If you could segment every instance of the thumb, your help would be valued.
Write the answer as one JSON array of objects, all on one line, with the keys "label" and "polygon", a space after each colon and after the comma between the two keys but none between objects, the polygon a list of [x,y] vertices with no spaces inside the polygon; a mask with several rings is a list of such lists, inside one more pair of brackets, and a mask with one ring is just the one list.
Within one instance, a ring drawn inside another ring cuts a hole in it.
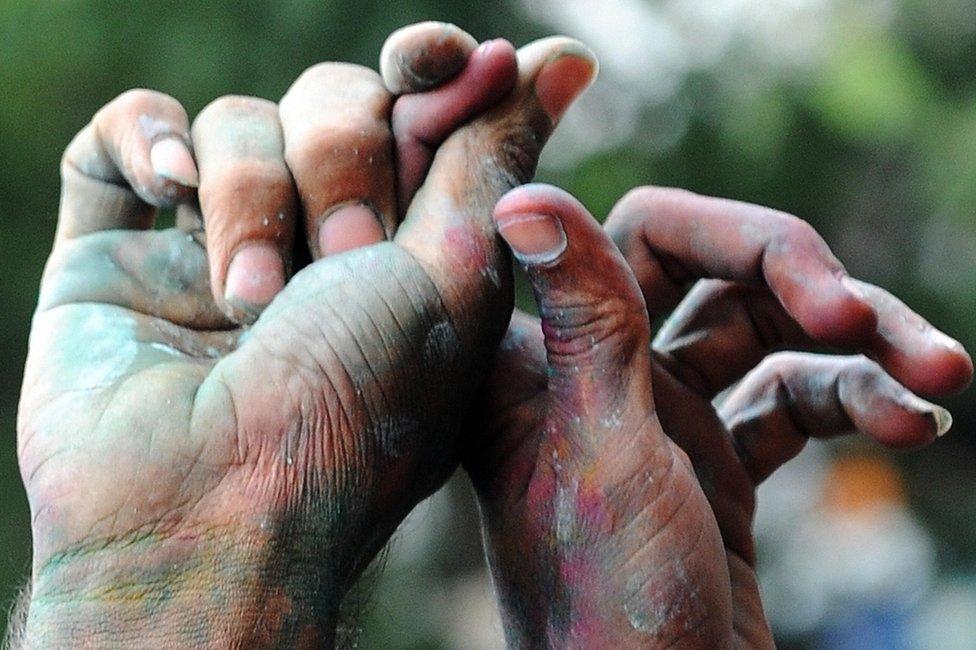
[{"label": "thumb", "polygon": [[[519,80],[504,101],[452,134],[438,149],[423,187],[418,192],[395,239],[423,266],[435,284],[446,309],[455,320],[496,330],[500,339],[510,308],[510,285],[507,262],[502,256],[490,215],[493,207],[506,191],[532,177],[542,147],[565,110],[592,81],[597,67],[594,55],[580,43],[563,37],[540,40],[518,50]],[[470,333],[479,344],[490,338],[473,327]]]},{"label": "thumb", "polygon": [[498,202],[493,215],[500,234],[527,272],[539,308],[549,367],[549,394],[571,406],[583,418],[590,415],[599,430],[635,406],[646,415],[652,407],[649,342],[650,328],[640,288],[615,245],[581,204],[566,192],[550,186],[531,184],[511,191]]}]

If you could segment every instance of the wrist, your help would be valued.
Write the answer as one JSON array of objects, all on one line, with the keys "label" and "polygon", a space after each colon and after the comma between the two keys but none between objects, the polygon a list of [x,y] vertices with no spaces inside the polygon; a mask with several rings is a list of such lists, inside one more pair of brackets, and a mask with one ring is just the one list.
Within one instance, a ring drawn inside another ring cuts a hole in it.
[{"label": "wrist", "polygon": [[70,547],[35,567],[24,636],[25,647],[63,647],[81,645],[123,647],[185,646],[190,647],[292,647],[331,645],[341,596],[337,581],[323,562],[291,553],[296,545],[279,543],[277,535],[256,534],[235,527],[196,533],[130,535],[123,539],[99,540]]}]

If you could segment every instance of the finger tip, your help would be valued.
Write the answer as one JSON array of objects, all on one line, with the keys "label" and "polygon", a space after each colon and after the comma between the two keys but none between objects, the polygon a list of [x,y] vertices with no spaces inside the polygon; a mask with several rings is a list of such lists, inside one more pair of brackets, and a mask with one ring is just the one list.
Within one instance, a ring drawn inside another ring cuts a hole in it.
[{"label": "finger tip", "polygon": [[383,46],[380,57],[380,72],[387,89],[394,94],[404,94],[424,91],[451,79],[463,70],[471,54],[478,46],[477,41],[465,31],[450,23],[427,21],[398,29],[389,36]]},{"label": "finger tip", "polygon": [[199,174],[195,163],[186,143],[176,136],[169,136],[156,141],[150,148],[150,163],[155,173],[165,181],[170,181],[186,188],[196,188],[199,184]]},{"label": "finger tip", "polygon": [[509,214],[500,219],[495,219],[500,234],[510,246],[515,256],[526,266],[534,266],[552,263],[559,258],[566,249],[568,243],[566,234],[559,219],[551,214],[540,214],[527,213],[523,214]]},{"label": "finger tip", "polygon": [[899,381],[911,390],[926,396],[941,397],[957,394],[965,390],[971,383],[973,376],[973,364],[968,354],[963,350],[935,349],[914,349],[907,353],[903,350],[892,348],[887,341],[882,340],[873,342],[871,355]]},{"label": "finger tip", "polygon": [[465,69],[461,74],[470,74],[475,82],[483,87],[482,93],[490,100],[497,99],[499,95],[510,90],[516,83],[518,75],[518,65],[515,47],[508,41],[500,38],[484,42],[471,56]]},{"label": "finger tip", "polygon": [[503,38],[496,38],[481,43],[471,54],[467,63],[469,66],[472,62],[481,61],[489,62],[495,65],[517,68],[517,55],[515,46],[509,41]]},{"label": "finger tip", "polygon": [[[932,443],[948,429],[941,414],[945,410],[928,402],[905,390],[902,394],[881,403],[874,402],[875,411],[873,415],[874,424],[863,429],[878,443],[890,449],[907,451],[924,447]],[[951,416],[947,421],[951,425]]]},{"label": "finger tip", "polygon": [[971,384],[973,377],[973,366],[971,358],[965,351],[961,350],[941,350],[929,355],[930,359],[918,365],[924,371],[920,373],[919,390],[926,394],[936,396],[945,396],[957,394],[963,391]]},{"label": "finger tip", "polygon": [[932,329],[929,337],[936,348],[932,367],[938,370],[941,377],[943,392],[937,394],[954,394],[965,390],[972,382],[974,374],[974,366],[971,356],[959,342],[937,330]]},{"label": "finger tip", "polygon": [[908,410],[912,417],[904,422],[904,426],[893,431],[899,435],[895,436],[891,446],[899,446],[903,448],[915,448],[929,444],[938,438],[944,436],[951,428],[953,421],[951,414],[947,409],[923,399],[907,391],[903,396],[903,407]]},{"label": "finger tip", "polygon": [[591,85],[597,76],[599,67],[595,54],[588,48],[577,41],[566,39],[548,59],[539,72],[534,83],[535,93],[544,110],[553,122],[557,122],[579,96]]}]

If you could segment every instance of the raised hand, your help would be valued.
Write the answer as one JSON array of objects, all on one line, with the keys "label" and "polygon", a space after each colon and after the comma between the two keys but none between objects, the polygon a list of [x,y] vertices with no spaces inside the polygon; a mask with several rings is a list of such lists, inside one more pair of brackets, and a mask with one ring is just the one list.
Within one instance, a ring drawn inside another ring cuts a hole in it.
[{"label": "raised hand", "polygon": [[[567,647],[772,646],[754,574],[755,553],[751,530],[756,485],[800,450],[807,439],[861,430],[888,446],[914,446],[930,442],[947,427],[947,413],[908,390],[940,395],[962,389],[972,377],[972,364],[962,348],[881,289],[851,279],[813,230],[795,218],[766,209],[669,190],[647,188],[630,193],[614,210],[606,225],[624,256],[575,200],[554,188],[527,186],[505,195],[494,213],[500,231],[529,272],[542,320],[515,313],[474,420],[478,434],[464,456],[481,501],[491,563],[510,645]],[[876,359],[773,352],[777,349],[827,344],[862,352]],[[693,283],[694,287],[649,346],[649,317],[667,312]],[[739,383],[717,406],[711,402],[719,392]]]},{"label": "raised hand", "polygon": [[[491,208],[504,191],[531,176],[538,154],[561,112],[590,81],[596,65],[584,47],[562,38],[539,41],[514,55],[505,42],[470,53],[472,40],[456,30],[429,25],[398,35],[391,68],[434,85],[457,72],[457,61],[472,60],[445,88],[409,98],[421,117],[389,120],[393,99],[374,72],[348,65],[318,65],[302,75],[278,106],[255,98],[224,98],[208,106],[188,132],[188,118],[175,100],[146,90],[127,93],[101,110],[65,152],[60,222],[33,326],[18,426],[21,469],[30,500],[35,548],[27,636],[35,645],[320,645],[333,640],[337,602],[407,511],[448,476],[458,460],[457,424],[505,327],[511,301],[509,270],[490,221]],[[414,187],[430,162],[426,182],[405,211],[396,205],[394,133],[399,164]],[[199,207],[182,207],[177,230],[151,231],[156,207],[191,200],[198,183]],[[289,280],[290,270],[303,256],[316,260]],[[443,104],[460,93],[466,102],[461,112]],[[499,98],[497,105],[451,134],[453,129]]]}]

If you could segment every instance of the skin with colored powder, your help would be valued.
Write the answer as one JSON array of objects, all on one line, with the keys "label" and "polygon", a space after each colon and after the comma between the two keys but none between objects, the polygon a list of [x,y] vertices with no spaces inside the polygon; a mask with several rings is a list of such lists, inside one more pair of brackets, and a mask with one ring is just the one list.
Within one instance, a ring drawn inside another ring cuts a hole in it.
[{"label": "skin with colored powder", "polygon": [[[861,430],[892,446],[924,445],[945,428],[945,413],[908,391],[939,395],[962,388],[973,370],[963,350],[881,289],[853,281],[805,223],[755,207],[647,187],[624,198],[607,224],[616,247],[575,201],[551,188],[533,186],[501,196],[530,177],[542,145],[560,115],[596,73],[591,53],[569,39],[545,39],[516,52],[503,40],[481,45],[453,26],[427,23],[394,33],[383,50],[381,78],[356,66],[321,64],[304,73],[278,105],[252,98],[222,98],[189,123],[175,100],[150,92],[128,93],[102,110],[66,152],[61,220],[35,320],[19,425],[21,465],[34,516],[35,564],[25,644],[323,647],[334,643],[336,611],[345,591],[410,508],[444,481],[462,456],[481,497],[492,567],[513,647],[770,643],[755,579],[751,520],[755,485],[799,450],[807,438]],[[511,276],[498,231],[529,271],[543,320],[514,315],[487,384],[480,384],[511,309]],[[827,342],[874,357],[767,356],[773,348]],[[150,232],[155,206],[181,203],[176,230]],[[696,284],[649,347],[649,321],[674,307],[698,277],[719,278]],[[712,397],[742,379],[716,408]]]},{"label": "skin with colored powder", "polygon": [[[458,427],[511,311],[509,264],[491,223],[491,208],[504,192],[532,175],[538,154],[565,106],[588,85],[596,68],[591,54],[569,38],[544,39],[516,51],[503,40],[480,46],[453,25],[423,24],[399,32],[381,67],[424,80],[424,93],[401,96],[402,110],[377,73],[347,64],[319,64],[302,74],[278,105],[257,98],[225,97],[209,105],[191,125],[176,100],[147,90],[126,93],[101,110],[65,151],[60,222],[35,315],[18,425],[20,464],[32,511],[34,550],[31,594],[22,644],[40,647],[72,645],[171,645],[201,647],[316,647],[332,644],[341,597],[411,508],[443,482],[459,463]],[[556,99],[544,95],[565,57],[586,59]],[[157,206],[180,204],[175,230],[151,230]],[[410,169],[410,191],[427,175],[414,200],[397,205],[399,169]],[[422,74],[405,74],[414,61],[422,62]]]},{"label": "skin with colored powder", "polygon": [[[850,279],[818,235],[798,219],[762,208],[659,188],[636,189],[616,206],[603,233],[579,202],[553,187],[527,185],[506,194],[494,211],[499,230],[527,270],[542,320],[516,312],[496,358],[496,369],[470,422],[479,434],[465,453],[465,465],[479,492],[490,562],[511,647],[773,647],[756,580],[752,520],[756,485],[801,450],[807,439],[861,431],[892,447],[928,444],[947,429],[948,413],[911,392],[942,396],[965,388],[972,376],[972,361],[962,348],[880,288]],[[828,356],[775,350],[829,344],[871,356]],[[649,319],[666,313],[681,301],[650,344]],[[717,404],[717,394],[737,383]]]}]

